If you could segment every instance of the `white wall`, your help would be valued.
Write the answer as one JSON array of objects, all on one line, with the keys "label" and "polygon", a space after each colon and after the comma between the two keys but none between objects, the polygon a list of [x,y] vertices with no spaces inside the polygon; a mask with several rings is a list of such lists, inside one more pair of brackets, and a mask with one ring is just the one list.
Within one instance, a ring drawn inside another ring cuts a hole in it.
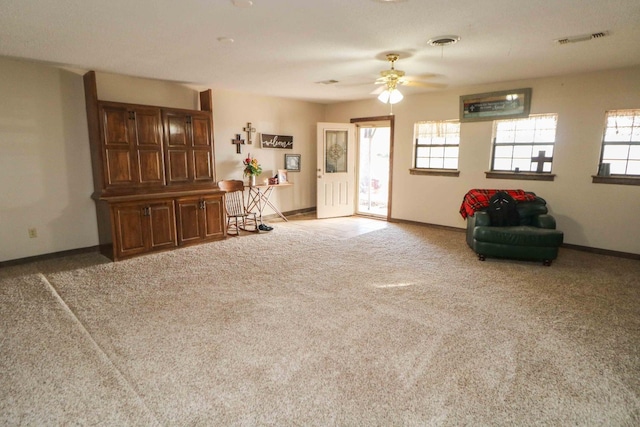
[{"label": "white wall", "polygon": [[[567,243],[640,254],[640,186],[591,184],[591,175],[596,172],[606,109],[640,108],[640,67],[597,73],[495,84],[409,96],[393,108],[396,118],[392,216],[396,218],[463,228],[464,222],[457,212],[463,196],[470,188],[522,188],[536,192],[547,200]],[[37,63],[0,58],[0,183],[0,261],[98,245],[94,203],[91,199],[92,180],[82,74]],[[373,99],[325,106],[318,104],[214,90],[214,130],[217,179],[242,179],[241,160],[248,151],[258,158],[266,174],[283,167],[285,153],[302,154],[302,172],[289,174],[294,187],[275,190],[273,197],[284,212],[314,207],[316,190],[315,125],[318,121],[347,121],[352,118],[386,115],[389,108]],[[486,179],[484,173],[489,167],[491,147],[491,122],[467,123],[462,125],[459,178],[409,175],[413,151],[413,123],[417,121],[458,118],[459,95],[532,86],[532,113],[559,113],[557,144],[553,167],[556,178],[553,182]],[[198,109],[198,90],[174,83],[97,73],[99,98],[108,100],[193,109]],[[257,143],[260,132],[294,135],[294,150],[260,149]],[[244,146],[242,155],[236,154],[231,139],[245,127],[247,120],[257,129],[253,146]],[[27,230],[32,227],[38,228],[38,237],[30,240]]]},{"label": "white wall", "polygon": [[[256,180],[261,183],[265,178],[275,175],[278,169],[284,169],[284,154],[301,154],[301,172],[288,172],[288,180],[295,185],[291,187],[276,188],[273,192],[272,199],[282,212],[316,207],[316,123],[324,120],[325,106],[320,104],[222,91],[215,91],[213,95],[214,105],[215,147],[217,179],[244,179],[242,161],[249,153],[259,161],[264,172]],[[293,149],[264,149],[260,147],[259,137],[261,133],[293,136]],[[238,133],[247,143],[247,134],[241,130],[250,122],[257,132],[253,134],[253,145],[242,145],[242,154],[236,154],[236,146],[231,142]],[[270,209],[266,209],[266,216],[274,212]]]},{"label": "white wall", "polygon": [[[640,254],[640,186],[592,184],[591,175],[596,174],[604,125],[604,112],[611,109],[640,108],[640,67],[604,72],[485,85],[410,96],[394,107],[396,119],[394,161],[392,218],[464,228],[465,224],[458,212],[464,194],[471,188],[522,188],[536,193],[547,200],[551,213],[556,217],[559,229],[564,230],[566,243],[631,253]],[[461,140],[459,166],[460,177],[449,177],[409,175],[413,153],[413,125],[416,121],[458,119],[459,95],[529,87],[533,88],[531,113],[557,113],[559,117],[553,171],[556,176],[554,182],[486,179],[485,173],[490,167],[492,122],[462,123],[461,128]],[[388,113],[385,107],[374,99],[327,106],[327,121],[347,121],[352,118],[378,115]]]},{"label": "white wall", "polygon": [[[34,63],[0,58],[0,261],[96,245],[98,241],[94,202],[90,198],[93,188],[82,78],[70,72]],[[37,228],[38,238],[28,238],[28,228]]]},{"label": "white wall", "polygon": [[[82,71],[61,69],[40,63],[0,58],[0,170],[0,261],[4,261],[97,245],[98,239],[94,201],[90,198],[93,188]],[[284,167],[284,152],[302,155],[302,171],[288,175],[295,186],[274,191],[272,199],[284,212],[315,207],[315,123],[324,119],[325,105],[214,90],[214,133],[217,179],[235,178],[242,179],[242,159],[249,150],[258,158],[265,172],[262,177]],[[199,110],[199,89],[175,83],[97,72],[98,98],[103,100]],[[231,140],[250,121],[258,132],[294,135],[294,150],[260,149],[258,144],[243,147],[243,155],[237,154]],[[29,239],[28,228],[37,227],[38,238]]]}]

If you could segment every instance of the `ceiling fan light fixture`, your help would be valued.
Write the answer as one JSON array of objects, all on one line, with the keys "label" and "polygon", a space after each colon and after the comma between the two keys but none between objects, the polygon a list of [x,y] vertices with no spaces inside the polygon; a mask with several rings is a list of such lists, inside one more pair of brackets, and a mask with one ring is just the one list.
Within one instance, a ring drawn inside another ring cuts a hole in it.
[{"label": "ceiling fan light fixture", "polygon": [[378,100],[386,104],[395,104],[401,101],[403,97],[402,93],[396,88],[386,89],[378,96]]}]

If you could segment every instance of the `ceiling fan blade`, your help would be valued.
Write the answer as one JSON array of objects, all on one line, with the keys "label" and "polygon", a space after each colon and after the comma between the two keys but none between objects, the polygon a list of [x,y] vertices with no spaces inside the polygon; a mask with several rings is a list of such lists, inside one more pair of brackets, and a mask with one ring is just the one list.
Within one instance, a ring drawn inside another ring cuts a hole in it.
[{"label": "ceiling fan blade", "polygon": [[415,81],[432,79],[434,78],[441,77],[442,75],[431,73],[424,73],[420,74],[414,75],[404,77],[408,80]]},{"label": "ceiling fan blade", "polygon": [[400,83],[403,84],[401,85],[416,87],[433,88],[435,89],[444,88],[448,86],[446,84],[434,83],[425,82],[413,81],[405,81]]},{"label": "ceiling fan blade", "polygon": [[386,88],[385,86],[381,86],[370,92],[370,95],[378,95],[383,92]]}]

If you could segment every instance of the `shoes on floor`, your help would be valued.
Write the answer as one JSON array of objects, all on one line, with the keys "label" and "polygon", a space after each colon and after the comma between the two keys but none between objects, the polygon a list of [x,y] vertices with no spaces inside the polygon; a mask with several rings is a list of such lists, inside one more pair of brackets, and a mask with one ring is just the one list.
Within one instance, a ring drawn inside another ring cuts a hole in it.
[{"label": "shoes on floor", "polygon": [[273,227],[271,227],[265,224],[260,224],[258,227],[259,230],[262,231],[269,231],[273,230]]}]

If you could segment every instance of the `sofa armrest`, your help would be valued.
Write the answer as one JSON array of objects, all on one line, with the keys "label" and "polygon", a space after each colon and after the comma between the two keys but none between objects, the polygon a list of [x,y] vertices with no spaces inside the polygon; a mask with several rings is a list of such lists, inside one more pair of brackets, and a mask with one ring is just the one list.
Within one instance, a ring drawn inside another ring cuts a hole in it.
[{"label": "sofa armrest", "polygon": [[556,222],[554,217],[548,214],[541,214],[543,215],[538,215],[532,218],[532,226],[540,228],[551,229],[556,229]]},{"label": "sofa armrest", "polygon": [[476,212],[474,213],[475,221],[475,226],[490,226],[491,222],[490,217],[488,213],[484,211],[479,211],[481,212]]}]

